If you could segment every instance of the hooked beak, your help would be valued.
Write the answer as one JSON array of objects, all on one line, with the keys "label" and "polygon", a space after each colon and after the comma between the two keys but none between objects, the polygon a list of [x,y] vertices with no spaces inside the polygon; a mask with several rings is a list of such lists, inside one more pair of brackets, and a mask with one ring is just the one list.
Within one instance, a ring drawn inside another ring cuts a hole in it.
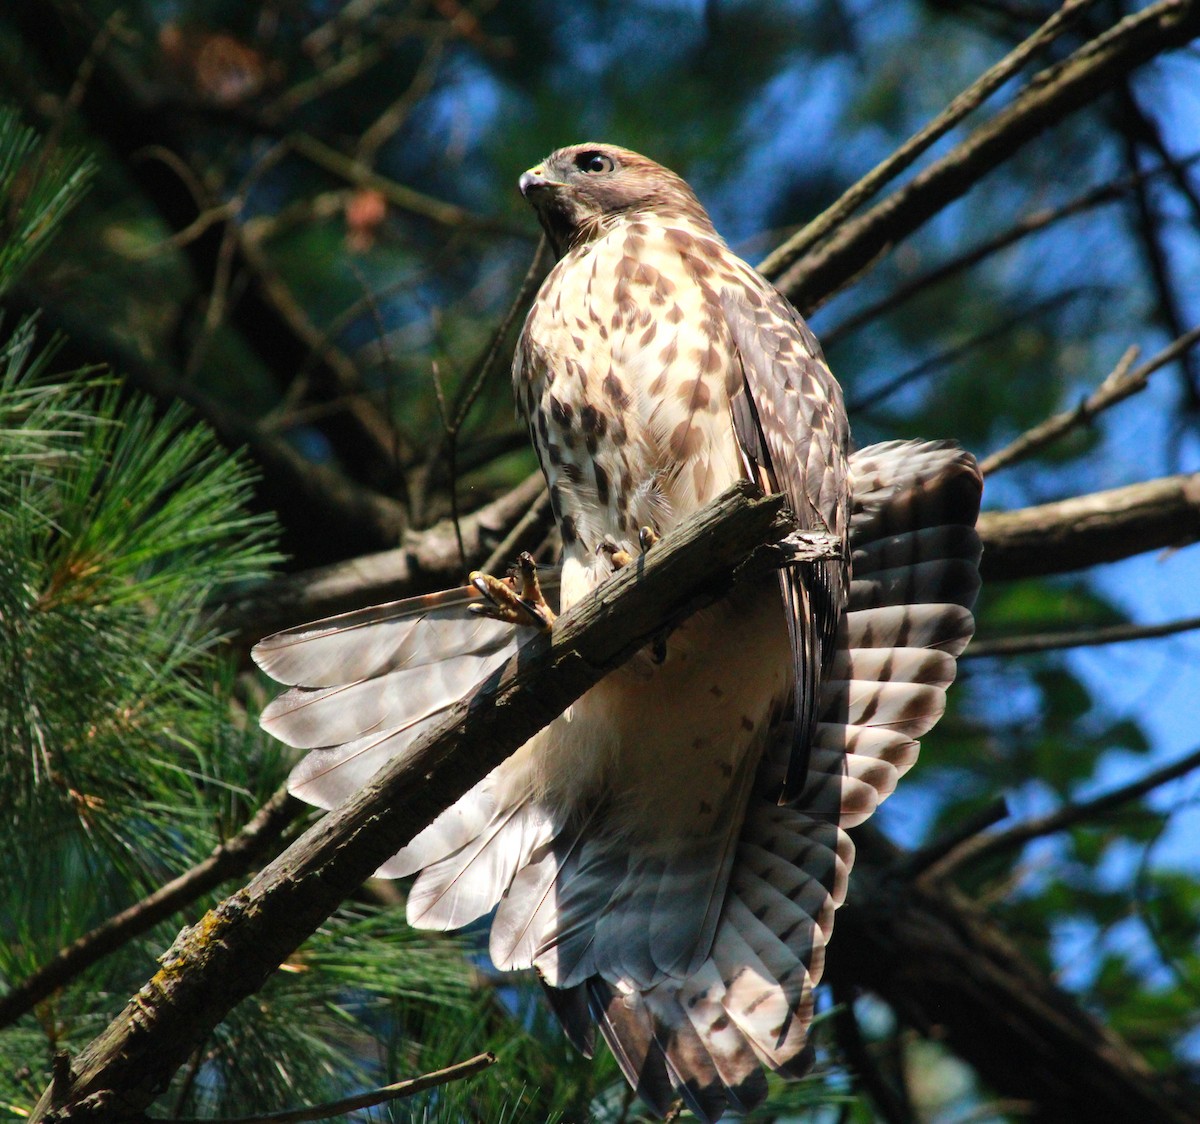
[{"label": "hooked beak", "polygon": [[566,186],[561,183],[547,177],[544,168],[539,165],[524,172],[520,177],[518,185],[522,195],[528,198],[531,192]]}]

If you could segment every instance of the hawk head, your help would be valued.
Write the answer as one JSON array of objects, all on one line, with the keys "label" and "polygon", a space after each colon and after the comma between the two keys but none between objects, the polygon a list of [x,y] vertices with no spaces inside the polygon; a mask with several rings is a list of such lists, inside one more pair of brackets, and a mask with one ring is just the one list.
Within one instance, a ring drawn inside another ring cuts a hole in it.
[{"label": "hawk head", "polygon": [[622,218],[635,213],[680,214],[711,229],[711,222],[691,189],[679,176],[642,155],[611,144],[585,143],[561,148],[520,176],[519,189],[535,210],[558,258],[574,247],[594,240]]}]

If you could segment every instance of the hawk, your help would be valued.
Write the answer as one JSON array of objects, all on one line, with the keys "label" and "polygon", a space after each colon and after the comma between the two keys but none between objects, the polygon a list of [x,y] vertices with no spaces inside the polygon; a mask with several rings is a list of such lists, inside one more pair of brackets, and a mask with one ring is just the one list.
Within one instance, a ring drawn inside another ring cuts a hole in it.
[{"label": "hawk", "polygon": [[[627,1078],[659,1115],[679,1096],[704,1121],[757,1104],[766,1094],[765,1069],[796,1078],[812,1064],[807,1034],[835,908],[843,901],[854,849],[845,829],[867,818],[915,760],[918,739],[941,715],[956,659],[974,631],[970,610],[978,585],[980,476],[972,458],[950,443],[892,442],[851,453],[842,395],[809,328],[778,292],[726,247],[690,187],[671,171],[623,147],[590,143],[560,149],[520,178],[558,259],[529,313],[513,358],[514,393],[543,467],[563,548],[559,600],[568,607],[655,539],[741,478],[786,496],[800,528],[828,532],[845,545],[840,559],[791,565],[697,614],[594,687],[407,845],[380,873],[415,877],[406,905],[412,925],[456,929],[494,910],[489,951],[498,969],[535,968],[569,1038],[590,1054],[597,1024]],[[293,793],[324,808],[338,805],[553,618],[529,564],[520,583],[476,575],[465,589],[358,611],[264,639],[254,652],[262,668],[293,688],[264,710],[263,726],[289,744],[312,751],[292,772]]]}]

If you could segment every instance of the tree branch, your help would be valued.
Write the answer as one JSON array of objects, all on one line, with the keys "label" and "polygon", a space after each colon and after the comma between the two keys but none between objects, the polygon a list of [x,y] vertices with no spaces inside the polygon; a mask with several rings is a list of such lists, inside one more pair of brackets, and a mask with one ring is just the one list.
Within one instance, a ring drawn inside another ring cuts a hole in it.
[{"label": "tree branch", "polygon": [[[266,583],[237,593],[219,607],[218,628],[230,634],[235,646],[248,648],[264,635],[301,622],[461,583],[466,576],[462,569],[453,524],[447,519],[426,530],[405,532],[400,547],[296,574],[282,575]],[[459,521],[468,569],[485,559],[546,493],[543,477],[539,471],[526,478],[519,486]]]},{"label": "tree branch", "polygon": [[1089,42],[1061,63],[1038,73],[1012,102],[950,152],[858,219],[845,223],[820,248],[809,251],[773,279],[798,309],[807,314],[872,264],[886,249],[910,234],[1044,130],[1120,83],[1129,73],[1162,52],[1187,44],[1200,33],[1200,0],[1160,0]]},{"label": "tree branch", "polygon": [[1200,473],[1169,477],[1006,513],[990,512],[982,514],[978,526],[985,545],[981,568],[984,580],[1013,579],[1076,571],[1100,563],[1114,561],[1153,550],[1190,544],[1200,538]]},{"label": "tree branch", "polygon": [[1035,1119],[1060,1124],[1092,1124],[1099,1119],[1112,1124],[1186,1124],[1199,1118],[1200,1100],[1194,1087],[1186,1087],[1155,1071],[1021,952],[977,905],[946,883],[907,874],[902,854],[873,830],[855,831],[859,852],[846,906],[838,912],[837,935],[829,950],[827,976],[848,986],[866,987],[886,1000],[903,1022],[938,1040],[971,1063],[996,1093],[1036,1104]]},{"label": "tree branch", "polygon": [[0,1027],[9,1025],[65,984],[137,935],[144,932],[230,878],[245,874],[255,862],[264,857],[305,807],[289,795],[285,787],[278,790],[234,837],[217,846],[206,859],[128,908],[111,917],[64,948],[51,959],[0,997]]},{"label": "tree branch", "polygon": [[213,1028],[237,1001],[255,992],[269,975],[371,872],[589,687],[668,626],[729,590],[736,569],[754,544],[780,540],[792,529],[781,497],[751,498],[752,487],[741,485],[706,507],[559,617],[551,634],[534,638],[469,697],[456,704],[442,724],[340,808],[328,814],[246,886],[181,933],[156,974],[110,1025],[77,1059],[65,1103],[52,1107],[49,1090],[33,1113],[33,1120],[113,1121],[135,1119],[185,1060],[197,1040]]},{"label": "tree branch", "polygon": [[334,1101],[297,1109],[285,1110],[253,1116],[230,1118],[172,1118],[172,1124],[299,1124],[344,1115],[406,1097],[475,1075],[496,1063],[497,1057],[488,1051],[465,1061],[415,1078],[393,1083],[380,1088]]},{"label": "tree branch", "polygon": [[[984,512],[977,525],[984,545],[982,569],[988,580],[1002,580],[1075,571],[1157,549],[1187,545],[1200,537],[1200,474],[1177,476],[1006,513]],[[246,648],[271,631],[361,606],[396,599],[458,582],[462,576],[452,526],[446,520],[427,531],[406,531],[399,548],[300,573],[283,575],[235,596],[220,608],[220,622],[235,644]],[[535,472],[517,488],[461,521],[470,566],[488,557],[487,569],[495,569],[513,557],[499,548],[508,532],[527,522],[536,528],[550,523],[540,499],[545,494],[541,475]]]}]

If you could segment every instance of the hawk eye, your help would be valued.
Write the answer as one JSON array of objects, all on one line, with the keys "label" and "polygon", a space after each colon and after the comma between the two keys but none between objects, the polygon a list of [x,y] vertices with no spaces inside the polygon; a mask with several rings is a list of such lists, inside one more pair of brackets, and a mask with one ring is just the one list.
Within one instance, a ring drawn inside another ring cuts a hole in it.
[{"label": "hawk eye", "polygon": [[609,172],[614,169],[614,161],[609,157],[599,152],[592,151],[579,154],[575,161],[577,168],[582,172],[595,174]]}]

